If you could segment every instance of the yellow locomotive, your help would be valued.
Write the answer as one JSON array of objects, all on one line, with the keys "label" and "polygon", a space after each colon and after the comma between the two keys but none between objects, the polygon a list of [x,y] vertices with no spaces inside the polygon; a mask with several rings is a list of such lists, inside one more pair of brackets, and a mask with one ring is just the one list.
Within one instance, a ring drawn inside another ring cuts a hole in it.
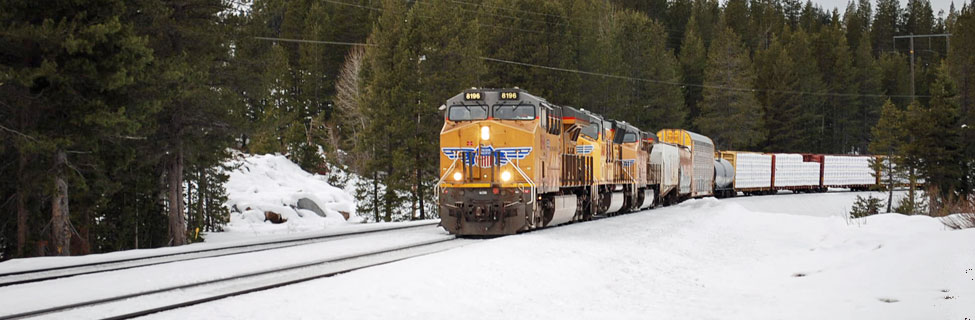
[{"label": "yellow locomotive", "polygon": [[444,106],[445,122],[440,135],[440,178],[437,184],[441,225],[451,233],[463,235],[501,235],[575,221],[586,220],[597,214],[609,214],[653,206],[658,188],[654,181],[659,168],[653,166],[649,160],[655,137],[623,122],[608,120],[588,111],[554,104],[516,88],[512,89],[469,89],[448,100]]}]

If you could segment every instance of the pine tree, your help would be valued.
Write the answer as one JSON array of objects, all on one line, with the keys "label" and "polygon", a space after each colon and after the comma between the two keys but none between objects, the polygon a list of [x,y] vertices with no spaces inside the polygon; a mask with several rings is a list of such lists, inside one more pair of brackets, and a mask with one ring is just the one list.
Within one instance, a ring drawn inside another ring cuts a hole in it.
[{"label": "pine tree", "polygon": [[[615,43],[619,44],[622,61],[621,68],[625,76],[643,79],[651,79],[675,83],[681,81],[679,66],[673,52],[665,47],[666,32],[660,24],[651,20],[641,13],[628,10],[624,10],[616,14],[617,27]],[[621,110],[612,115],[619,119],[624,119],[634,125],[645,130],[682,127],[686,114],[684,107],[684,97],[679,87],[665,83],[638,81],[624,81],[618,86],[624,99]],[[700,39],[696,40],[700,44]]]},{"label": "pine tree", "polygon": [[889,96],[902,96],[900,97],[891,97],[892,101],[902,109],[906,109],[907,105],[911,102],[909,95],[911,94],[910,87],[910,70],[907,57],[903,54],[892,52],[885,52],[880,55],[877,61],[880,71],[881,87],[880,91]]},{"label": "pine tree", "polygon": [[[951,46],[948,56],[948,63],[952,77],[958,88],[958,101],[963,124],[965,128],[963,132],[963,140],[967,142],[964,147],[966,151],[965,158],[970,159],[975,159],[975,5],[970,4],[963,6],[961,12],[953,14],[953,18],[949,18],[948,26],[952,36]],[[969,176],[975,176],[975,163],[968,163]]]},{"label": "pine tree", "polygon": [[906,122],[910,130],[911,142],[903,148],[903,153],[918,158],[914,166],[931,190],[928,195],[933,199],[929,202],[930,214],[943,214],[942,206],[961,195],[968,194],[971,177],[965,176],[966,161],[971,161],[963,158],[962,147],[962,129],[960,125],[960,109],[955,99],[957,93],[953,83],[947,74],[947,66],[943,64],[938,68],[936,80],[932,85],[930,104],[928,108],[916,103],[911,105],[907,111]]},{"label": "pine tree", "polygon": [[[393,0],[385,0],[383,4],[383,11],[368,41],[371,46],[367,48],[362,74],[364,88],[360,105],[365,106],[364,110],[368,119],[362,146],[372,154],[371,161],[367,165],[367,176],[373,179],[373,206],[375,218],[389,221],[393,220],[393,211],[400,206],[401,200],[396,191],[405,189],[404,183],[409,180],[397,179],[406,175],[399,171],[404,168],[401,164],[413,155],[405,154],[404,149],[395,147],[401,139],[407,139],[413,132],[406,133],[415,119],[403,115],[412,115],[410,111],[417,100],[411,80],[415,74],[414,60],[410,64],[410,59],[416,56],[408,44],[409,26],[404,18],[409,12],[404,2]],[[385,184],[384,194],[378,195],[379,183]]]},{"label": "pine tree", "polygon": [[[872,154],[886,155],[886,161],[875,164],[884,170],[879,171],[887,174],[881,179],[887,184],[888,193],[887,208],[887,212],[891,212],[893,190],[897,180],[896,178],[901,170],[895,170],[895,164],[903,169],[905,161],[899,161],[902,149],[907,138],[907,131],[904,126],[905,119],[903,114],[899,108],[893,104],[891,100],[887,100],[883,105],[880,119],[877,123],[871,130],[872,138],[868,149]],[[910,198],[913,199],[913,191]]]},{"label": "pine tree", "polygon": [[235,134],[231,129],[229,92],[220,89],[221,85],[216,81],[228,53],[224,46],[223,27],[219,14],[225,10],[225,3],[218,0],[193,0],[188,3],[184,1],[157,0],[141,2],[138,9],[145,13],[139,16],[139,34],[152,35],[149,43],[156,58],[152,71],[161,76],[153,78],[152,91],[145,93],[163,107],[154,121],[157,129],[150,139],[156,145],[161,167],[161,178],[165,181],[169,232],[168,242],[174,245],[182,245],[188,241],[186,219],[188,210],[185,206],[186,169],[198,166],[208,167],[217,165],[226,155],[220,156],[231,143],[230,137]]},{"label": "pine tree", "polygon": [[856,109],[849,106],[856,106],[857,102],[856,95],[857,89],[854,85],[855,74],[852,58],[840,24],[836,18],[831,25],[824,27],[814,40],[813,48],[819,69],[830,93],[846,95],[832,95],[825,97],[825,103],[822,110],[818,112],[820,119],[820,141],[817,148],[818,152],[833,153],[847,153],[852,150],[854,130],[852,123]]},{"label": "pine tree", "polygon": [[898,33],[899,20],[901,12],[899,0],[878,0],[877,5],[877,11],[872,25],[871,36],[873,49],[877,52],[885,52],[895,49],[893,45],[893,37]]},{"label": "pine tree", "polygon": [[[486,57],[503,60],[570,69],[579,69],[576,63],[575,47],[576,39],[568,35],[572,33],[564,4],[556,1],[486,0],[482,6],[485,15],[495,17],[490,23],[480,24],[478,32],[481,50]],[[541,97],[558,97],[553,103],[591,108],[580,104],[580,95],[582,80],[578,74],[568,73],[497,62],[486,62],[487,72],[481,80],[485,87],[519,87]],[[522,12],[533,12],[542,14],[518,16]]]},{"label": "pine tree", "polygon": [[748,39],[754,34],[751,31],[748,2],[747,0],[728,0],[725,4],[722,18],[726,25],[734,31],[739,37],[743,38],[748,47],[753,47]]},{"label": "pine tree", "polygon": [[[131,25],[125,19],[125,5],[120,1],[98,1],[78,1],[41,8],[31,1],[7,1],[0,5],[0,21],[5,29],[0,52],[0,114],[0,139],[10,142],[17,169],[14,181],[27,182],[14,188],[17,195],[17,254],[26,255],[27,241],[49,239],[55,254],[68,255],[74,252],[72,240],[77,223],[87,227],[89,222],[78,208],[90,208],[91,204],[75,200],[96,182],[85,180],[107,169],[98,165],[104,155],[102,146],[120,140],[138,126],[128,108],[137,109],[136,97],[129,93],[143,75],[152,56],[144,40],[133,33]],[[88,243],[81,237],[81,252],[87,251]],[[49,218],[41,218],[40,210],[50,211]],[[49,230],[50,236],[40,235],[42,229]]]},{"label": "pine tree", "polygon": [[[720,21],[722,13],[719,2],[715,0],[694,0],[691,17],[688,23],[688,29],[693,27],[697,34],[703,42],[705,48],[709,47],[716,33],[721,30]],[[686,40],[686,32],[685,37]]]},{"label": "pine tree", "polygon": [[665,27],[669,34],[667,39],[668,43],[667,48],[679,51],[683,44],[682,40],[683,40],[692,13],[693,5],[693,0],[676,0],[670,1],[667,11],[668,15],[666,20]]},{"label": "pine tree", "polygon": [[[618,43],[613,43],[614,31],[615,27],[611,8],[597,0],[574,0],[564,5],[566,9],[566,18],[571,22],[568,28],[568,33],[574,53],[571,64],[587,71],[605,74],[618,74],[623,71],[620,67],[621,59]],[[617,109],[621,102],[619,96],[613,93],[621,80],[606,77],[592,76],[586,76],[580,80],[584,82],[586,90],[579,90],[578,95],[571,104],[577,105],[605,115],[613,116],[619,113]]]},{"label": "pine tree", "polygon": [[825,12],[819,5],[814,5],[811,0],[807,0],[803,8],[800,18],[799,28],[811,33],[818,33],[822,27],[830,24],[830,18],[829,13]]},{"label": "pine tree", "polygon": [[687,31],[681,47],[679,60],[681,67],[682,82],[686,84],[682,89],[684,94],[684,98],[687,108],[687,122],[693,126],[690,128],[696,130],[696,124],[692,121],[697,118],[700,114],[699,104],[702,98],[702,85],[704,81],[704,74],[707,63],[707,52],[704,46],[703,40],[698,36],[695,17],[693,15],[688,24]]},{"label": "pine tree", "polygon": [[883,100],[875,95],[881,93],[881,69],[872,54],[872,50],[869,39],[862,36],[853,56],[853,60],[856,76],[854,80],[858,87],[858,93],[862,95],[857,100],[857,109],[853,119],[852,142],[854,149],[863,152],[867,150],[871,135],[870,130],[876,124],[881,112],[879,108]]},{"label": "pine tree", "polygon": [[438,158],[428,156],[438,153],[438,138],[443,119],[437,109],[446,99],[471,86],[477,86],[485,68],[480,58],[481,54],[477,47],[477,27],[463,16],[453,14],[455,7],[446,1],[441,0],[415,4],[409,15],[415,27],[410,29],[410,41],[415,56],[404,62],[416,66],[414,80],[416,84],[417,96],[414,103],[408,104],[410,118],[414,120],[410,127],[414,133],[407,140],[407,152],[411,157],[407,180],[411,180],[410,191],[418,209],[418,219],[427,219],[433,196],[430,191],[434,188],[430,181],[437,181],[440,177]]},{"label": "pine tree", "polygon": [[799,27],[800,19],[803,7],[803,2],[800,0],[783,0],[782,2],[785,21],[791,29],[795,29]]},{"label": "pine tree", "polygon": [[903,25],[901,29],[901,33],[906,34],[930,34],[934,27],[935,21],[933,12],[929,0],[908,0],[906,7],[903,13]]},{"label": "pine tree", "polygon": [[803,97],[792,92],[799,91],[799,78],[795,64],[781,40],[775,37],[768,49],[757,52],[755,58],[755,65],[756,73],[755,88],[761,90],[756,95],[763,108],[764,120],[764,132],[766,139],[763,144],[766,151],[773,152],[801,152],[803,146],[798,144],[801,132],[797,129],[803,126],[800,107],[800,102]]},{"label": "pine tree", "polygon": [[859,0],[858,4],[852,1],[849,3],[843,16],[844,23],[848,45],[852,51],[856,52],[859,46],[867,36],[870,30],[871,6],[869,0]]},{"label": "pine tree", "polygon": [[751,0],[749,17],[750,17],[751,28],[750,33],[752,51],[766,48],[770,45],[774,35],[781,35],[785,29],[786,22],[783,12],[782,4],[778,1],[756,0]]},{"label": "pine tree", "polygon": [[797,136],[794,144],[802,148],[795,151],[808,152],[818,152],[817,147],[822,134],[818,125],[822,121],[818,114],[824,107],[826,97],[820,94],[826,92],[826,85],[823,80],[817,64],[810,62],[816,60],[816,56],[813,51],[811,43],[810,35],[801,29],[794,32],[788,32],[783,35],[784,44],[789,55],[795,62],[794,67],[798,78],[797,91],[807,93],[802,95],[798,102],[798,109],[794,120],[798,125],[792,128],[793,133]]},{"label": "pine tree", "polygon": [[740,39],[730,28],[724,28],[717,35],[709,50],[707,69],[704,79],[703,99],[700,104],[700,115],[693,121],[701,133],[711,137],[718,149],[733,150],[752,147],[760,144],[764,137],[761,120],[763,115],[753,92],[749,90],[737,90],[728,88],[740,88],[744,84],[754,83],[754,75],[748,53]]}]

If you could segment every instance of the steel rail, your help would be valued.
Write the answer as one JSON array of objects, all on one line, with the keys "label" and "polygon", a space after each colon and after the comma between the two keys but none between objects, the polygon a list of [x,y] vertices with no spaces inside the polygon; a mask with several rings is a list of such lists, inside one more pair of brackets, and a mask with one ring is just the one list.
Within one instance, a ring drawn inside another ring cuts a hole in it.
[{"label": "steel rail", "polygon": [[[334,263],[423,247],[458,240],[455,236],[449,238],[426,241],[415,244],[400,246],[364,253],[354,254],[318,260],[246,273],[215,279],[173,286],[81,302],[7,315],[0,316],[0,320],[32,317],[79,308],[104,304],[139,297],[175,291],[267,275],[279,272],[288,271],[330,263]],[[432,251],[389,260],[298,278],[234,291],[177,303],[107,318],[108,319],[125,319],[207,302],[238,295],[271,289],[316,279],[328,277],[370,267],[391,263],[447,250],[447,249]]]},{"label": "steel rail", "polygon": [[[318,243],[328,239],[341,238],[351,236],[384,232],[431,226],[440,223],[439,221],[406,226],[339,233],[333,234],[265,242],[189,251],[120,259],[70,265],[20,271],[4,273],[0,274],[0,287],[30,283],[90,274],[100,273],[193,260],[242,254],[265,251]],[[250,247],[262,247],[254,249],[189,257],[185,259],[167,260],[99,269],[64,273],[10,281],[5,281],[1,278],[27,275],[62,270],[119,264],[136,261],[158,259],[184,255],[190,255],[209,252],[228,251]]]}]

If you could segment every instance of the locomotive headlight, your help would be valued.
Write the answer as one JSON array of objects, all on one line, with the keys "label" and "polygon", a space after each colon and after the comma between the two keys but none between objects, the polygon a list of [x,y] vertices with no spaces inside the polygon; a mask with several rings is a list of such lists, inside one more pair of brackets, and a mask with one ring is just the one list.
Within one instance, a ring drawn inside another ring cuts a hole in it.
[{"label": "locomotive headlight", "polygon": [[463,177],[461,172],[455,172],[453,175],[453,179],[456,181],[458,181],[462,180]]},{"label": "locomotive headlight", "polygon": [[509,171],[505,171],[501,173],[501,177],[502,181],[506,182],[510,181],[512,176],[510,172]]},{"label": "locomotive headlight", "polygon": [[481,140],[490,140],[490,128],[486,126],[482,127],[481,128]]}]

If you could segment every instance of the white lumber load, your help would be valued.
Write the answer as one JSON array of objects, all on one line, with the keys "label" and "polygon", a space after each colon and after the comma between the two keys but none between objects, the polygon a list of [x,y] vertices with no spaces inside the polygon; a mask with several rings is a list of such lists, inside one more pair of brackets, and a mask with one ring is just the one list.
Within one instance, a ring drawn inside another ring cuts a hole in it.
[{"label": "white lumber load", "polygon": [[775,162],[774,187],[819,187],[820,164],[817,162],[804,162],[802,154],[775,154]]},{"label": "white lumber load", "polygon": [[772,156],[765,154],[737,152],[735,163],[735,189],[770,188],[772,180]]},{"label": "white lumber load", "polygon": [[835,156],[828,155],[824,156],[823,181],[824,186],[840,187],[844,186],[863,185],[871,185],[876,183],[876,178],[873,176],[875,171],[871,168],[870,161],[873,157],[871,156]]}]

